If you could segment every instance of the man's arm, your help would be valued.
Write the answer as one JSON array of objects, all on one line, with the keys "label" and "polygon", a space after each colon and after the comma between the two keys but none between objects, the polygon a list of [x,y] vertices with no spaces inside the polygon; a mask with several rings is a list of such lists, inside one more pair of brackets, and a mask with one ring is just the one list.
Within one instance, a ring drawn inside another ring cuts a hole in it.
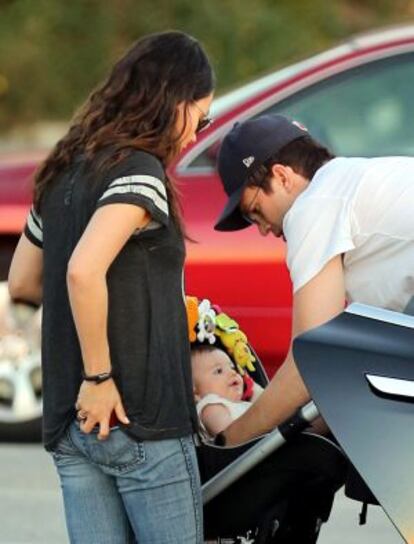
[{"label": "man's arm", "polygon": [[16,302],[24,302],[36,305],[41,305],[43,293],[42,287],[43,267],[43,250],[39,247],[35,245],[27,238],[25,234],[22,234],[15,250],[9,271],[8,280],[8,288],[11,299]]},{"label": "man's arm", "polygon": [[[310,400],[310,396],[298,371],[293,357],[292,343],[287,357],[282,365],[262,394],[249,410],[229,426],[225,431],[226,445],[231,445],[241,443],[268,432],[281,423]],[[342,257],[338,255],[328,262],[320,272],[294,295],[293,302],[292,340],[301,333],[316,327],[330,320],[343,311],[345,303],[345,293]]]}]

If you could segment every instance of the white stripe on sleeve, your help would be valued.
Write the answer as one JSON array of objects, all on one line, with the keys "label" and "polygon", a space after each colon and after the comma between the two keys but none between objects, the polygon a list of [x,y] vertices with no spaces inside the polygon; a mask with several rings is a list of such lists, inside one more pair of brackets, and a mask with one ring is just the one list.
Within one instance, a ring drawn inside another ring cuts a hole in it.
[{"label": "white stripe on sleeve", "polygon": [[39,215],[35,211],[33,207],[32,207],[29,213],[27,221],[27,225],[31,233],[39,242],[43,242],[42,221]]},{"label": "white stripe on sleeve", "polygon": [[166,215],[168,216],[168,208],[166,190],[165,186],[162,181],[155,177],[144,175],[136,175],[119,178],[110,183],[107,189],[100,198],[99,201],[105,200],[107,198],[114,195],[124,195],[129,193],[137,195],[141,195],[151,200],[156,207]]}]

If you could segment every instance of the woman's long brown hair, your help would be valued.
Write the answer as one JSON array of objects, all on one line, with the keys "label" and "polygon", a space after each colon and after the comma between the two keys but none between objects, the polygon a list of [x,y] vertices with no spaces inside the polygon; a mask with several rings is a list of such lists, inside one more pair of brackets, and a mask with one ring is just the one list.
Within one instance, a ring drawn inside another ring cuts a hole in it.
[{"label": "woman's long brown hair", "polygon": [[[171,31],[146,36],[135,43],[115,65],[107,79],[95,89],[74,117],[68,132],[56,145],[35,175],[34,205],[37,212],[41,214],[41,203],[44,193],[62,171],[71,164],[74,157],[81,153],[92,163],[98,151],[109,146],[114,150],[100,168],[107,168],[120,161],[135,149],[144,150],[157,156],[165,167],[178,154],[181,134],[176,134],[177,105],[182,102],[187,104],[210,95],[214,87],[214,75],[206,54],[199,43],[193,38],[181,32]],[[166,185],[171,215],[181,229],[181,212],[177,189],[172,181],[167,178]]]}]

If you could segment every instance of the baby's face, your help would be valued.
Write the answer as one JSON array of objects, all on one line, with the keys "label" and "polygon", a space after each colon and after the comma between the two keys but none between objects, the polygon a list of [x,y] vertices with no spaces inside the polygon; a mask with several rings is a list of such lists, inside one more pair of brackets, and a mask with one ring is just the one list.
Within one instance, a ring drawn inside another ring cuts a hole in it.
[{"label": "baby's face", "polygon": [[198,400],[209,394],[213,393],[232,401],[241,401],[243,393],[243,379],[234,369],[233,363],[225,352],[218,349],[212,351],[198,352],[192,354],[192,363],[194,388],[196,399]]}]

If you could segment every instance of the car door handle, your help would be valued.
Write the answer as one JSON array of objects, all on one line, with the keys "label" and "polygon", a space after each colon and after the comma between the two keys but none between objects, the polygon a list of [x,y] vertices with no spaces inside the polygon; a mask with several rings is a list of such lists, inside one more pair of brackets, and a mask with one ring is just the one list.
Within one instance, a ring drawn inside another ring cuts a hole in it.
[{"label": "car door handle", "polygon": [[373,390],[377,393],[393,397],[396,399],[404,400],[410,399],[414,401],[414,380],[398,378],[369,374],[365,374],[366,379]]}]

